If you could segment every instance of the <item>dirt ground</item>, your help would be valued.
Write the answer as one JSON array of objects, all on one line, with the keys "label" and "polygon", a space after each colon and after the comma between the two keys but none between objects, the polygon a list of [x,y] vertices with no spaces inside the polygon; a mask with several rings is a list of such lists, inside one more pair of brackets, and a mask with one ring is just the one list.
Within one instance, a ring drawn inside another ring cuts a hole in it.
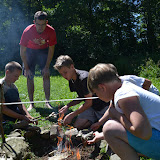
[{"label": "dirt ground", "polygon": [[[52,139],[46,140],[41,138],[37,136],[36,136],[29,140],[28,140],[30,148],[31,155],[27,158],[29,159],[40,160],[48,160],[48,158],[53,156],[55,155],[50,156],[49,153],[50,153],[57,149],[57,139],[51,140]],[[69,154],[68,157],[67,157],[63,159],[62,157],[62,160],[95,160],[93,159],[100,160],[107,160],[107,159],[106,155],[98,154],[97,153],[96,157],[92,157],[90,158],[91,153],[95,150],[95,146],[93,145],[86,145],[84,146],[81,141],[75,140],[73,142],[72,140],[72,145],[71,150],[67,152]],[[77,158],[77,152],[79,149],[80,159]],[[64,152],[60,153],[63,154],[63,153]]]}]

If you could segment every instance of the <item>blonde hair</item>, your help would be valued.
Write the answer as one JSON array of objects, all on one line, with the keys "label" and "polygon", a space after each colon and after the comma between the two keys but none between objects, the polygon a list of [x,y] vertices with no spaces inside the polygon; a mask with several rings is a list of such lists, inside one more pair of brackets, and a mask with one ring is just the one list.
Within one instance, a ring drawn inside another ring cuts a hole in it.
[{"label": "blonde hair", "polygon": [[72,58],[67,55],[63,55],[59,56],[56,60],[56,62],[54,66],[54,69],[58,71],[63,67],[68,67],[68,68],[73,64],[74,66],[74,63],[72,59],[70,59]]},{"label": "blonde hair", "polygon": [[118,73],[117,68],[112,64],[110,63],[106,64],[112,69],[116,72],[115,73],[119,74]]},{"label": "blonde hair", "polygon": [[89,71],[88,78],[87,82],[88,88],[92,93],[93,91],[93,89],[97,89],[99,84],[104,83],[108,83],[114,81],[119,81],[120,83],[120,80],[118,76],[116,67],[114,65],[110,64],[98,63],[100,64],[98,64]]}]

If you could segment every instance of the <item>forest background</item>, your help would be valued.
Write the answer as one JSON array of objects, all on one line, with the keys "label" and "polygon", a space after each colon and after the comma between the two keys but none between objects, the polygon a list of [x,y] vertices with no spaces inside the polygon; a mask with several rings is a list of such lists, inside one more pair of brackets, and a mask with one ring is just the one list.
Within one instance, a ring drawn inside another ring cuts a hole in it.
[{"label": "forest background", "polygon": [[[65,54],[71,56],[75,63],[76,68],[88,70],[98,63],[113,63],[118,69],[119,74],[135,74],[138,72],[139,66],[143,65],[148,59],[152,59],[154,63],[159,64],[160,48],[160,2],[159,0],[15,0],[0,0],[0,68],[3,72],[6,63],[12,60],[17,61],[22,64],[21,58],[20,57],[19,44],[22,33],[25,28],[33,22],[34,13],[39,10],[47,11],[48,15],[49,24],[55,28],[57,36],[57,43],[53,60],[51,65],[55,63],[55,59],[60,55]],[[52,74],[56,73],[55,72],[52,66],[53,71]]]}]

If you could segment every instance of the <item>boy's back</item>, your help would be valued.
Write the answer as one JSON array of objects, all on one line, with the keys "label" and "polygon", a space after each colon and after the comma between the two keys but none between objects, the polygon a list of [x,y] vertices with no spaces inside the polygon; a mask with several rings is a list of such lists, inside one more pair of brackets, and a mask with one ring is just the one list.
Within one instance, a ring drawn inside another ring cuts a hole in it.
[{"label": "boy's back", "polygon": [[[120,80],[121,78],[122,82],[124,81],[128,81],[142,88],[143,88],[143,85],[146,79],[142,77],[139,77],[135,75],[123,75],[125,76],[120,76]],[[154,93],[158,95],[159,95],[159,92],[157,88],[152,84],[150,84],[149,91]]]}]

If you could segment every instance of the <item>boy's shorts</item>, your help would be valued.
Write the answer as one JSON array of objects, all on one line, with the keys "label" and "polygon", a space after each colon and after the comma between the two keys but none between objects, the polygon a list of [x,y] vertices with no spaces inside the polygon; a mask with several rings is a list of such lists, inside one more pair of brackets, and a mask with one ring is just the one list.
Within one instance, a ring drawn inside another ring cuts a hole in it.
[{"label": "boy's shorts", "polygon": [[104,114],[108,108],[108,106],[106,106],[106,107],[99,111],[94,110],[92,107],[91,107],[83,112],[79,114],[81,115],[78,116],[78,118],[84,119],[88,119],[92,124],[98,121]]},{"label": "boy's shorts", "polygon": [[145,155],[150,158],[152,158],[156,160],[160,160],[160,131],[156,130],[157,129],[152,129],[152,137],[148,140],[144,140],[137,137],[132,134],[128,131],[127,130],[128,141],[131,146],[139,153],[141,153]]},{"label": "boy's shorts", "polygon": [[[27,48],[26,53],[26,57],[27,63],[29,68],[32,73],[33,77],[32,78],[34,77],[35,73],[35,66],[38,65],[41,71],[42,71],[46,64],[46,63],[48,56],[48,48],[44,49],[37,49],[39,50]],[[24,74],[25,68],[23,68],[23,76]]]}]

